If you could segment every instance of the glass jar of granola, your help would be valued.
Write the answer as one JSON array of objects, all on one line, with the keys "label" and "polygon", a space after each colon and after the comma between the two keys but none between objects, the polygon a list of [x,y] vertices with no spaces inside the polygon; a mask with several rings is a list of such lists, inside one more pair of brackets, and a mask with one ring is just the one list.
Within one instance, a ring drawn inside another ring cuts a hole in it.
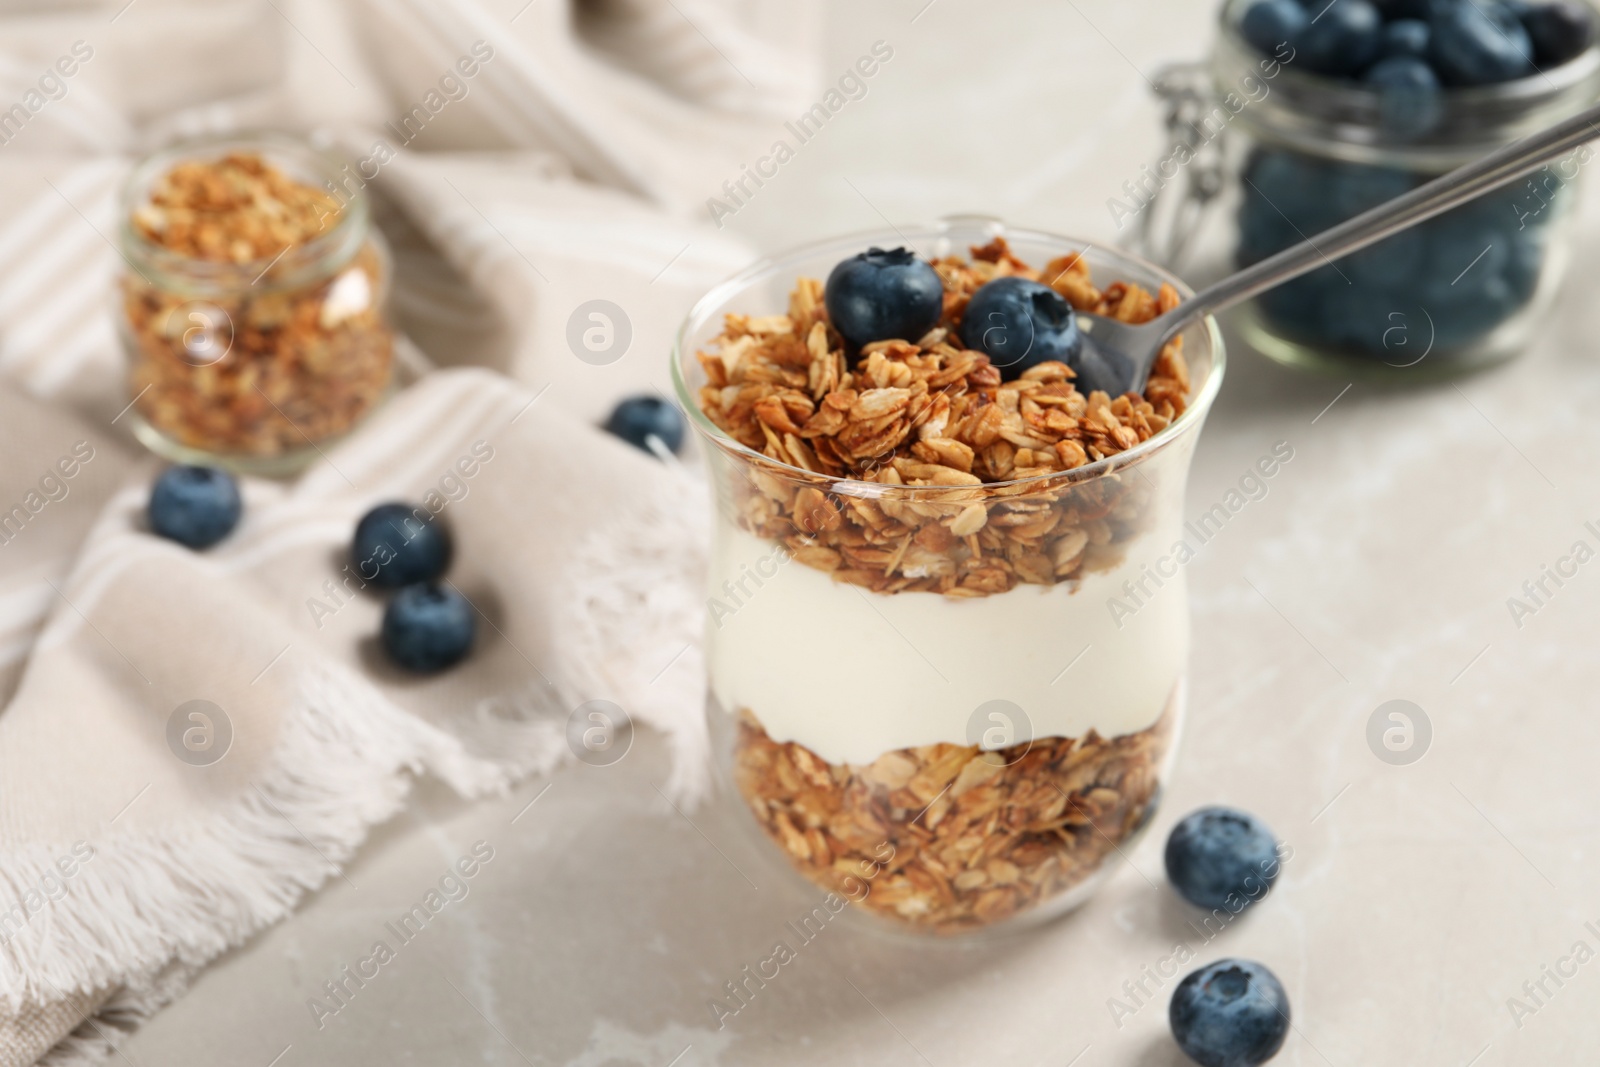
[{"label": "glass jar of granola", "polygon": [[[1271,50],[1246,39],[1240,20],[1259,0],[1231,0],[1221,5],[1215,46],[1206,64],[1168,68],[1156,81],[1168,104],[1169,151],[1110,203],[1120,226],[1137,214],[1143,253],[1169,265],[1201,227],[1232,250],[1231,266],[1245,267],[1504,145],[1577,112],[1600,98],[1600,47],[1578,43],[1560,63],[1528,64],[1526,75],[1488,84],[1459,85],[1429,71],[1427,15],[1390,12],[1381,62],[1418,82],[1382,87],[1384,74],[1340,76],[1312,72],[1340,59],[1312,55],[1306,36],[1289,33]],[[1525,180],[1493,192],[1255,298],[1240,315],[1241,331],[1252,346],[1280,362],[1383,374],[1453,373],[1515,356],[1532,339],[1559,287],[1569,258],[1574,188],[1594,149],[1586,146]],[[1438,34],[1442,19],[1472,19],[1510,5],[1443,0],[1432,25]],[[1419,36],[1420,58],[1398,58],[1409,32]],[[1195,206],[1220,205],[1219,212],[1195,211]]]},{"label": "glass jar of granola", "polygon": [[[1182,504],[1191,451],[1224,371],[1221,335],[1208,319],[1167,348],[1143,396],[1079,395],[1063,362],[1043,362],[1007,382],[988,356],[962,345],[959,320],[980,283],[1009,273],[1047,282],[1076,307],[1143,322],[1188,293],[1176,278],[1142,261],[1065,238],[1005,228],[989,220],[955,219],[934,227],[857,235],[804,248],[756,265],[710,292],[691,312],[679,335],[673,370],[679,398],[705,441],[716,499],[708,622],[711,729],[724,779],[747,803],[760,829],[807,878],[840,899],[910,930],[947,934],[1062,913],[1088,897],[1155,811],[1183,716],[1188,632]],[[851,353],[827,316],[820,281],[837,262],[872,245],[905,246],[934,264],[945,292],[942,324],[921,338],[870,343]]]},{"label": "glass jar of granola", "polygon": [[383,309],[389,282],[389,262],[361,191],[337,183],[348,176],[334,160],[296,141],[268,135],[184,143],[149,156],[133,169],[122,196],[120,242],[125,268],[120,279],[118,327],[128,358],[133,431],[149,448],[176,461],[215,462],[258,473],[289,473],[315,457],[320,447],[349,430],[384,397],[391,380],[394,340]]}]

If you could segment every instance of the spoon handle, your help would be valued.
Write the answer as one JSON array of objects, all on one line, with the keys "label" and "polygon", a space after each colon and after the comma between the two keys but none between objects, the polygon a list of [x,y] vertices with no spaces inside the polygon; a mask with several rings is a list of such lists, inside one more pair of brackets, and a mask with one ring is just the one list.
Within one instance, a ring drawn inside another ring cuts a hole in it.
[{"label": "spoon handle", "polygon": [[1577,146],[1600,137],[1600,104],[1497,150],[1229,276],[1203,290],[1157,320],[1163,328],[1163,341],[1176,334],[1183,325],[1205,314],[1217,312],[1360,249],[1512,181],[1559,158]]}]

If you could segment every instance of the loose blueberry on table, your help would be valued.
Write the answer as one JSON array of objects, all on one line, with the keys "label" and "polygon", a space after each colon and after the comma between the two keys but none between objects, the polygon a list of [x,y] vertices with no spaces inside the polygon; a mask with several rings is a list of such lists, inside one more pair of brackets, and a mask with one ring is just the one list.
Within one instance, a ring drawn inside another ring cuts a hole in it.
[{"label": "loose blueberry on table", "polygon": [[384,588],[396,588],[437,579],[447,569],[452,553],[451,539],[443,523],[422,507],[395,502],[380,505],[367,512],[358,523],[350,550],[352,564],[362,579]]},{"label": "loose blueberry on table", "polygon": [[1290,1006],[1286,992],[1274,974],[1260,963],[1239,959],[1222,959],[1188,974],[1174,991],[1169,1006],[1169,1023],[1175,1040],[1186,1055],[1203,1067],[1256,1067],[1272,1058],[1282,1048],[1290,1026]]},{"label": "loose blueberry on table", "polygon": [[653,436],[671,453],[677,454],[682,446],[685,433],[684,419],[677,407],[660,397],[645,395],[625,399],[614,408],[602,428],[644,452],[653,452],[649,442]]},{"label": "loose blueberry on table", "polygon": [[855,348],[877,341],[897,339],[915,342],[940,322],[943,311],[943,284],[932,266],[906,248],[887,250],[872,248],[836,265],[825,282],[824,299],[831,323],[849,345]]},{"label": "loose blueberry on table", "polygon": [[1175,826],[1167,841],[1164,858],[1169,881],[1186,900],[1202,908],[1227,910],[1236,913],[1265,895],[1280,873],[1276,838],[1263,822],[1247,812],[1213,805],[1190,813]]},{"label": "loose blueberry on table", "polygon": [[147,515],[151,530],[161,536],[196,549],[206,548],[220,541],[234,529],[241,517],[242,503],[236,480],[228,472],[212,467],[184,465],[169,467],[156,479],[148,502]]},{"label": "loose blueberry on table", "polygon": [[437,672],[458,662],[469,652],[476,630],[476,616],[469,602],[456,590],[431,584],[407,586],[394,596],[384,612],[381,635],[383,647],[391,659],[402,668],[419,673]]}]

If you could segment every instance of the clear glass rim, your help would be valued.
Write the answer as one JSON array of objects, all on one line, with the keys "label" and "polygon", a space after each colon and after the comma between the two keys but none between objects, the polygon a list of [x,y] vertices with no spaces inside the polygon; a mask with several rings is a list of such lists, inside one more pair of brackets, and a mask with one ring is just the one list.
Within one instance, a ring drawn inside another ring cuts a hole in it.
[{"label": "clear glass rim", "polygon": [[854,244],[863,250],[872,246],[902,246],[923,239],[948,238],[955,226],[984,223],[993,235],[1058,244],[1082,251],[1094,250],[1144,270],[1170,285],[1186,300],[1195,290],[1167,269],[1136,256],[1083,239],[1009,226],[985,216],[950,216],[934,224],[858,231],[812,241],[762,258],[714,286],[692,306],[677,331],[671,347],[670,372],[677,402],[701,437],[737,459],[789,473],[811,485],[827,485],[842,496],[930,498],[930,494],[980,494],[1035,485],[1067,485],[1090,481],[1143,462],[1199,429],[1220,387],[1227,364],[1223,334],[1214,316],[1208,315],[1199,321],[1210,348],[1211,364],[1204,383],[1194,389],[1184,412],[1167,427],[1129,449],[1070,470],[971,486],[894,486],[812,471],[769,457],[732,438],[703,413],[683,371],[692,330],[739,291],[794,262],[839,245]]},{"label": "clear glass rim", "polygon": [[122,253],[132,268],[160,276],[153,282],[172,281],[171,287],[219,294],[256,285],[271,270],[263,290],[303,284],[313,276],[331,272],[355,255],[369,232],[370,206],[364,189],[357,189],[344,204],[334,224],[314,239],[277,254],[242,263],[209,260],[178,253],[145,238],[133,225],[132,217],[154,179],[184,160],[219,157],[231,151],[254,151],[266,156],[293,160],[303,171],[334,183],[346,165],[336,157],[301,140],[271,131],[249,131],[183,140],[154,151],[137,162],[124,181],[118,200],[118,233]]},{"label": "clear glass rim", "polygon": [[[1534,104],[1553,98],[1572,89],[1593,76],[1600,67],[1600,35],[1585,51],[1558,66],[1519,78],[1485,85],[1447,88],[1444,93],[1467,104],[1494,101],[1521,100]],[[1359,83],[1295,69],[1291,63],[1286,63],[1283,72],[1304,83],[1322,86],[1331,96],[1346,95],[1350,99],[1377,100],[1382,94]],[[1234,14],[1252,0],[1230,0],[1218,7],[1217,24],[1220,34],[1252,57],[1262,58],[1240,33]]]}]

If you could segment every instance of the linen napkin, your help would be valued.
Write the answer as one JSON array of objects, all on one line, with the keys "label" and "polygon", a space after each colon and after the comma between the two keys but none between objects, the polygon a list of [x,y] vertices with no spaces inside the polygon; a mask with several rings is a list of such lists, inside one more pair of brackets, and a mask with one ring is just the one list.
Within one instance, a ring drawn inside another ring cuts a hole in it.
[{"label": "linen napkin", "polygon": [[[210,959],[276,920],[338,871],[372,827],[399,809],[414,775],[433,774],[468,797],[503,788],[568,756],[567,719],[585,700],[606,699],[667,735],[676,757],[672,788],[691,797],[703,783],[700,554],[705,489],[691,470],[651,458],[595,430],[594,422],[622,393],[665,390],[669,336],[692,300],[751,254],[703,222],[703,199],[810,94],[814,16],[761,0],[402,0],[118,1],[61,14],[0,16],[0,521],[0,1065],[100,1063],[138,1022],[170,1001]],[[294,482],[246,481],[244,521],[226,541],[200,554],[149,535],[141,511],[158,463],[126,435],[122,361],[111,318],[117,187],[135,155],[176,137],[254,127],[293,130],[361,161],[381,142],[393,150],[366,184],[395,259],[394,320],[420,351],[407,360],[411,385]],[[468,662],[437,678],[408,677],[387,664],[374,642],[383,602],[343,568],[353,522],[375,502],[432,495],[457,540],[450,579],[479,610],[479,639]],[[566,340],[572,314],[595,298],[624,310],[632,344],[611,363],[585,362]],[[11,100],[27,115],[5,124]]]}]

